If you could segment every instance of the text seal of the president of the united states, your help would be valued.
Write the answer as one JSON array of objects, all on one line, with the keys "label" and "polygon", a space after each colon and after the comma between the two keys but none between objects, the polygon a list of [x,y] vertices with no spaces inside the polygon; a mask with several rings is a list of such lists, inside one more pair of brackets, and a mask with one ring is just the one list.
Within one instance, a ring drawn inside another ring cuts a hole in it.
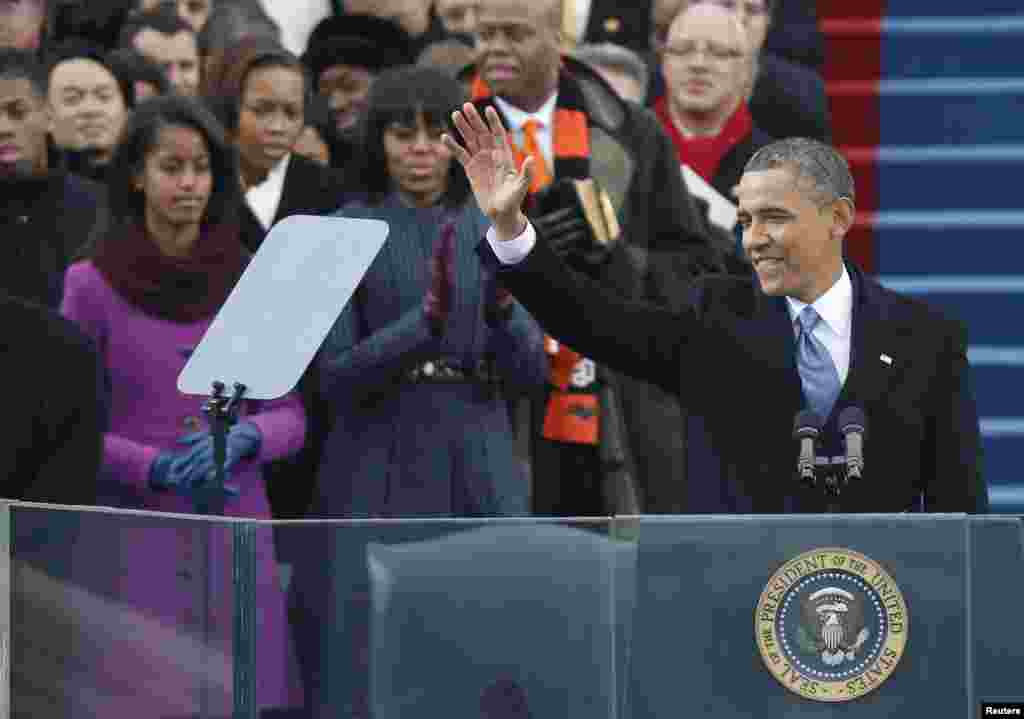
[{"label": "text seal of the president of the united states", "polygon": [[756,640],[766,667],[784,687],[806,699],[825,702],[843,702],[858,698],[877,688],[891,676],[904,652],[907,640],[909,620],[905,599],[893,578],[875,561],[855,551],[841,548],[822,548],[806,552],[782,565],[769,581],[758,602],[755,614]]}]

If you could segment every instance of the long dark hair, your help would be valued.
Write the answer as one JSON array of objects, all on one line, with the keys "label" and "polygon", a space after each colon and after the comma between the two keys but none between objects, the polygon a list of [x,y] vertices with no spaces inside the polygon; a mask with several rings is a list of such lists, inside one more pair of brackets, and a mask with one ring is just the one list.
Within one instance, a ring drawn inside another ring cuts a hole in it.
[{"label": "long dark hair", "polygon": [[143,170],[146,157],[158,143],[160,132],[166,128],[181,127],[192,129],[202,135],[207,145],[210,158],[213,187],[203,220],[203,225],[212,226],[235,222],[241,199],[237,157],[234,149],[226,140],[224,130],[208,110],[193,99],[174,95],[154,97],[139,105],[132,114],[122,140],[115,152],[108,171],[109,207],[112,227],[144,221],[145,198],[135,185],[135,179]]},{"label": "long dark hair", "polygon": [[[371,91],[368,108],[361,131],[361,147],[350,171],[349,186],[367,191],[369,204],[378,204],[392,189],[383,143],[384,132],[393,122],[414,127],[418,113],[422,112],[428,124],[441,126],[454,135],[451,115],[466,99],[462,85],[435,68],[411,66],[387,71],[375,80]],[[446,191],[442,201],[446,206],[456,207],[464,203],[470,193],[469,183],[460,164],[452,159]]]}]

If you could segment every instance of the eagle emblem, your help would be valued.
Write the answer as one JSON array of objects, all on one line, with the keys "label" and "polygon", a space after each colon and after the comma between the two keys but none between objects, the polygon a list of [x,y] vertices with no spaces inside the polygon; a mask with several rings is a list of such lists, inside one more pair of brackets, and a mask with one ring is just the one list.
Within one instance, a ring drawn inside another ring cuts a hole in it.
[{"label": "eagle emblem", "polygon": [[870,636],[870,631],[864,624],[861,600],[852,593],[838,587],[826,587],[813,592],[802,602],[803,623],[799,630],[801,648],[805,650],[809,648],[820,655],[822,662],[829,666],[837,666],[846,661],[853,661],[864,644]]},{"label": "eagle emblem", "polygon": [[881,565],[868,557],[849,549],[825,548],[807,552],[783,564],[770,579],[758,602],[755,612],[756,641],[767,668],[783,686],[806,699],[825,702],[842,702],[856,699],[876,689],[892,675],[906,647],[909,616],[905,600],[896,583]]}]

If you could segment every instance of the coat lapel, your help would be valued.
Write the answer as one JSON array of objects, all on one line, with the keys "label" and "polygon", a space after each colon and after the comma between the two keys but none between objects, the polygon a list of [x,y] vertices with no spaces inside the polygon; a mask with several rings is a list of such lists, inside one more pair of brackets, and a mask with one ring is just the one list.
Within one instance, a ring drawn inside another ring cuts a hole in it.
[{"label": "coat lapel", "polygon": [[802,386],[796,364],[796,355],[795,334],[785,298],[765,296],[758,287],[756,297],[755,322],[759,329],[756,343],[759,348],[757,355],[773,374],[784,378],[784,385],[777,388],[792,406],[793,410],[790,417],[803,406]]},{"label": "coat lapel", "polygon": [[881,400],[901,371],[900,358],[906,356],[907,352],[901,352],[900,339],[889,313],[890,305],[879,286],[865,276],[856,268],[848,264],[854,290],[850,372],[836,405],[837,407],[853,404],[863,406]]},{"label": "coat lapel", "polygon": [[[296,213],[297,210],[301,209],[302,195],[307,184],[303,177],[303,164],[299,155],[292,153],[283,183],[281,196],[272,225],[284,218]],[[310,198],[305,197],[307,204]]]}]

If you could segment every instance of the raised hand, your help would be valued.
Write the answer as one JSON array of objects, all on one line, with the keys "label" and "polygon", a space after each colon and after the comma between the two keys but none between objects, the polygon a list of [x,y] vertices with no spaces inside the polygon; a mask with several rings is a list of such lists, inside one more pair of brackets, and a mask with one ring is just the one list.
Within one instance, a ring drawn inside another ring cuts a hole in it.
[{"label": "raised hand", "polygon": [[474,105],[466,103],[461,110],[453,113],[453,122],[464,140],[462,145],[446,133],[442,139],[466,173],[478,205],[491,221],[500,240],[514,239],[525,228],[526,220],[520,209],[529,189],[533,158],[528,158],[517,171],[515,157],[506,131],[495,109],[489,106],[486,111],[487,124],[481,117]]}]

